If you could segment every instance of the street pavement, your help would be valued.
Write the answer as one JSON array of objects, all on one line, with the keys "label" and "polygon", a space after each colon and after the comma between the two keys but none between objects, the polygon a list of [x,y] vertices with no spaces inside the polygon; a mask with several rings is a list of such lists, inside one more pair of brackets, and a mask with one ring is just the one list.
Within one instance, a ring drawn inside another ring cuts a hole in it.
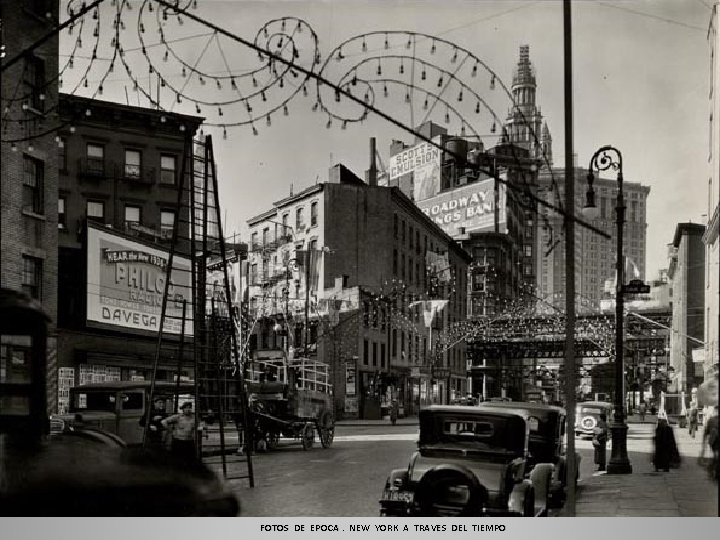
[{"label": "street pavement", "polygon": [[[633,516],[638,517],[718,516],[718,485],[709,478],[706,470],[698,464],[697,459],[701,451],[702,437],[702,426],[694,439],[690,437],[687,428],[673,427],[682,462],[680,468],[664,472],[655,472],[652,462],[655,417],[648,416],[645,423],[640,423],[636,417],[629,418],[628,451],[633,473],[622,475],[595,473],[580,480],[577,493],[575,517]],[[610,451],[608,443],[608,459]]]}]

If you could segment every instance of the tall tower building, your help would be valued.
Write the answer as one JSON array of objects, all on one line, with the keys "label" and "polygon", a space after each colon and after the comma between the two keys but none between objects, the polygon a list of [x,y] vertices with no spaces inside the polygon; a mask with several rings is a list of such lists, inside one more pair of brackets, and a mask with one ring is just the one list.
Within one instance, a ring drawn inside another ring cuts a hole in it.
[{"label": "tall tower building", "polygon": [[537,85],[535,71],[529,57],[529,45],[521,45],[519,60],[513,75],[512,90],[514,105],[509,112],[504,127],[504,131],[507,135],[508,142],[528,150],[531,158],[540,159],[544,156],[547,161],[546,166],[552,166],[552,140],[547,124],[543,122],[543,118],[540,109],[536,104],[536,91]]}]

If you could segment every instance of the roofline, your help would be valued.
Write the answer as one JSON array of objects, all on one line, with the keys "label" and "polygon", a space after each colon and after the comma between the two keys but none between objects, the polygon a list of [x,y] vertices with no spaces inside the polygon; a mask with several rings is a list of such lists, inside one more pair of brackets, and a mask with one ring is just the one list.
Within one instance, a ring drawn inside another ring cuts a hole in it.
[{"label": "roofline", "polygon": [[680,237],[685,233],[692,234],[692,233],[699,234],[701,237],[705,231],[705,225],[689,222],[685,222],[677,224],[673,240],[673,245],[676,249],[679,245],[680,241]]}]

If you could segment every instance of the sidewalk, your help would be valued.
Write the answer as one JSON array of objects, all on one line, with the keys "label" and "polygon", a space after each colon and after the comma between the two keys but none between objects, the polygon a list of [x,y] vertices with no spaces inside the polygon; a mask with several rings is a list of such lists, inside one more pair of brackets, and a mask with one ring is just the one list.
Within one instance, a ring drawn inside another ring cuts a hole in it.
[{"label": "sidewalk", "polygon": [[[601,517],[624,516],[646,517],[661,516],[671,517],[686,516],[718,516],[718,485],[709,479],[706,470],[698,465],[697,458],[701,449],[702,427],[693,440],[687,431],[675,425],[673,429],[682,459],[681,467],[667,472],[655,472],[651,460],[653,443],[651,437],[647,442],[645,453],[635,452],[630,457],[633,473],[625,475],[610,475],[603,473],[579,480],[576,500],[576,517]],[[648,435],[652,436],[654,425],[647,415],[646,420]]]}]

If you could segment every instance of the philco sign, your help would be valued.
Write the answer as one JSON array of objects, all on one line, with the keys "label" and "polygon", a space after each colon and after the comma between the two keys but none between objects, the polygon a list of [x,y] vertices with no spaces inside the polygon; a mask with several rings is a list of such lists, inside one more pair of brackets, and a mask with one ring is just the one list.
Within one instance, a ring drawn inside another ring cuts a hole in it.
[{"label": "philco sign", "polygon": [[[120,327],[126,329],[155,332],[159,331],[168,260],[168,252],[128,240],[123,237],[89,226],[87,237],[87,321]],[[169,285],[164,332],[176,334],[181,333],[183,300],[189,300],[191,279],[190,262],[186,259],[174,255],[172,272]],[[185,333],[192,336],[192,319],[189,305],[186,312]]]},{"label": "philco sign", "polygon": [[464,228],[467,233],[480,230],[485,230],[493,228],[495,223],[495,212],[498,211],[498,221],[501,225],[500,232],[505,232],[504,225],[506,221],[505,199],[506,195],[504,185],[498,184],[497,206],[496,204],[494,180],[489,179],[468,185],[423,201],[419,205],[422,211],[432,219],[451,236],[458,236],[460,228]]}]

